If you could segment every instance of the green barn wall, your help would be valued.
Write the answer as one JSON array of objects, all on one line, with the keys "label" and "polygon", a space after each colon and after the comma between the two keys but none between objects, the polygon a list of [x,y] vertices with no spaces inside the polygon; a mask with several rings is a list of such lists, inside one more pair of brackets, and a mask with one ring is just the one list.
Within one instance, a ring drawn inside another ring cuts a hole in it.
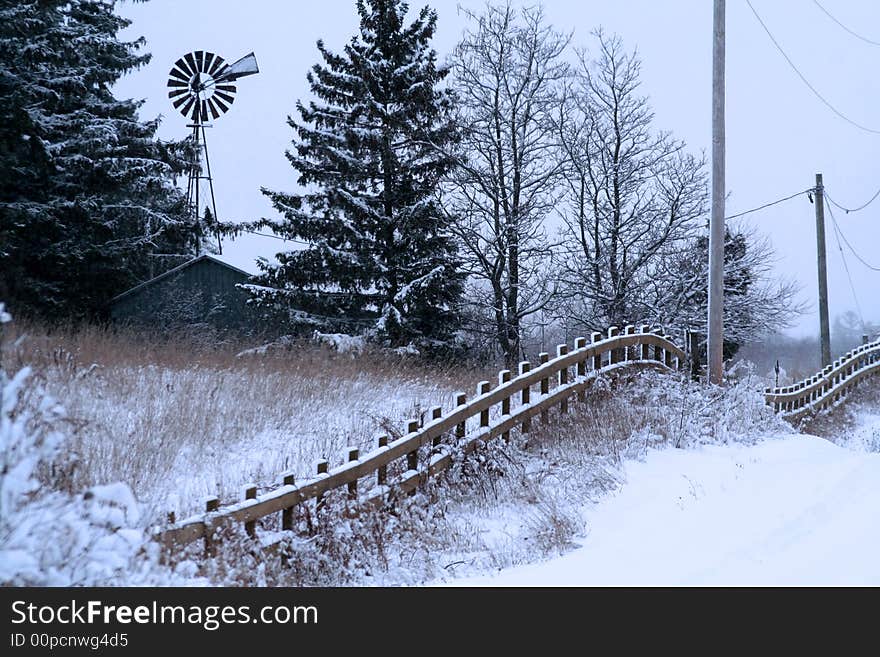
[{"label": "green barn wall", "polygon": [[201,258],[133,289],[116,298],[111,304],[110,315],[115,322],[160,329],[174,329],[200,325],[206,325],[223,330],[249,331],[255,328],[252,312],[246,304],[248,294],[235,286],[248,280],[247,274],[209,258]]}]

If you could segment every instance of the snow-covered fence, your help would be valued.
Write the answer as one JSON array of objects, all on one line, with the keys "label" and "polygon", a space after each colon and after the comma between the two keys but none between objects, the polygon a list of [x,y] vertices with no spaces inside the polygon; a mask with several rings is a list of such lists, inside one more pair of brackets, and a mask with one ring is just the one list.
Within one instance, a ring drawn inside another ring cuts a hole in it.
[{"label": "snow-covered fence", "polygon": [[797,420],[812,411],[817,411],[827,408],[845,396],[855,386],[867,377],[880,372],[880,340],[862,345],[847,353],[819,372],[793,385],[782,387],[765,389],[765,397],[769,405],[788,419]]},{"label": "snow-covered fence", "polygon": [[[617,327],[610,327],[606,335],[596,332],[589,339],[576,338],[572,352],[567,345],[558,345],[555,359],[542,352],[539,365],[533,369],[528,361],[520,363],[517,377],[508,370],[500,371],[497,387],[484,380],[477,385],[477,397],[469,401],[464,393],[456,395],[456,407],[444,414],[441,407],[431,408],[430,419],[423,424],[418,420],[409,421],[405,435],[391,441],[387,436],[379,436],[377,448],[361,457],[355,448],[348,450],[348,461],[332,468],[327,460],[317,462],[317,477],[297,484],[291,474],[283,475],[279,487],[257,496],[255,486],[247,487],[242,502],[222,507],[216,497],[205,502],[205,513],[176,522],[170,517],[170,526],[157,531],[156,538],[170,548],[187,544],[201,538],[205,540],[207,552],[212,552],[212,539],[217,529],[230,524],[242,524],[249,536],[255,536],[255,520],[279,512],[282,530],[293,529],[294,508],[313,499],[318,509],[326,503],[326,495],[337,489],[345,489],[345,495],[352,509],[384,502],[390,493],[403,494],[414,492],[423,482],[453,466],[453,454],[472,451],[485,442],[498,437],[508,438],[511,430],[517,427],[528,433],[533,418],[540,414],[543,421],[548,421],[550,408],[558,407],[561,414],[567,412],[570,398],[584,399],[586,391],[599,374],[641,368],[677,369],[685,365],[685,354],[661,329],[627,326],[622,335]],[[403,458],[407,467],[398,477],[389,477],[389,465]],[[493,407],[500,413],[491,420]]]}]

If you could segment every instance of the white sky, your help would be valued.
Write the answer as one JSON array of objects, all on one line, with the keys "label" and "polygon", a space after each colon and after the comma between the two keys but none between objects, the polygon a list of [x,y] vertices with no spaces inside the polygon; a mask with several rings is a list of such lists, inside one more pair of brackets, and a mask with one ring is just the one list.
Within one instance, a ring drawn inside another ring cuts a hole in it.
[{"label": "white sky", "polygon": [[[254,50],[262,73],[240,80],[234,107],[211,128],[208,135],[219,217],[225,220],[250,220],[275,214],[259,187],[295,191],[296,174],[283,155],[294,134],[285,122],[297,99],[310,98],[305,74],[319,57],[314,41],[321,37],[332,50],[339,50],[358,28],[355,0],[296,1],[292,0],[153,0],[143,4],[119,3],[119,12],[135,21],[123,37],[145,36],[152,63],[120,81],[116,95],[145,99],[142,117],[164,116],[159,136],[169,139],[187,135],[186,120],[169,105],[165,85],[169,69],[180,55],[199,49],[215,52],[232,61]],[[828,194],[846,207],[861,205],[880,188],[880,134],[864,133],[836,116],[810,92],[771,43],[744,0],[727,0],[727,215],[734,214],[813,186],[815,173],[822,172]],[[544,0],[547,17],[559,30],[574,30],[574,44],[592,47],[591,29],[601,25],[607,32],[620,34],[628,48],[637,48],[643,61],[642,87],[655,112],[655,127],[670,130],[694,152],[710,151],[712,0]],[[751,0],[769,28],[807,79],[838,109],[858,123],[880,131],[880,82],[877,75],[880,48],[853,37],[834,23],[810,0]],[[804,196],[752,215],[750,220],[768,234],[779,256],[777,271],[800,282],[811,310],[791,333],[812,334],[818,330],[814,207]],[[836,211],[837,220],[851,243],[870,264],[879,267],[880,200],[856,215]],[[880,3],[875,0],[820,0],[837,19],[866,38],[880,42]],[[434,46],[442,59],[452,50],[467,22],[457,6],[480,10],[483,1],[432,0],[439,17]],[[827,215],[830,317],[856,309],[830,219]],[[880,275],[859,263],[843,245],[864,319],[880,321],[880,296],[875,292]],[[255,256],[271,257],[284,243],[271,239],[247,235],[223,246],[228,261],[253,272]],[[413,11],[426,3],[410,0]]]}]

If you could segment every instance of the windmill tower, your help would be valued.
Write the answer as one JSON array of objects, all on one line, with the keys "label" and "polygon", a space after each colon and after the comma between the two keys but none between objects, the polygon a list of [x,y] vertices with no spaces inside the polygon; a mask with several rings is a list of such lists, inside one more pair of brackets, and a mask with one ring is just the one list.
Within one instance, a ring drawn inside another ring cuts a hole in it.
[{"label": "windmill tower", "polygon": [[[186,126],[192,129],[193,156],[188,168],[187,207],[196,227],[196,253],[198,257],[205,230],[218,220],[205,128],[211,127],[210,120],[216,120],[228,111],[235,99],[236,89],[234,82],[239,79],[259,72],[255,56],[251,53],[229,65],[221,56],[205,51],[195,51],[180,58],[170,71],[167,85],[173,106],[192,122]],[[222,252],[219,230],[215,231],[218,249]]]}]

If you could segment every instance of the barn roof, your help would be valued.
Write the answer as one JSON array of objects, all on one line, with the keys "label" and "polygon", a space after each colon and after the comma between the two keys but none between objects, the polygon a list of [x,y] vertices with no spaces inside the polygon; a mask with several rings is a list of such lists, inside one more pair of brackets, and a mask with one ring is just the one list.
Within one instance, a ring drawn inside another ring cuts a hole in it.
[{"label": "barn roof", "polygon": [[251,274],[216,257],[208,254],[203,254],[171,269],[124,292],[111,299],[110,304],[114,304],[138,292],[178,273],[202,261],[209,261],[215,264],[225,267],[238,273],[248,278],[252,278]]}]

